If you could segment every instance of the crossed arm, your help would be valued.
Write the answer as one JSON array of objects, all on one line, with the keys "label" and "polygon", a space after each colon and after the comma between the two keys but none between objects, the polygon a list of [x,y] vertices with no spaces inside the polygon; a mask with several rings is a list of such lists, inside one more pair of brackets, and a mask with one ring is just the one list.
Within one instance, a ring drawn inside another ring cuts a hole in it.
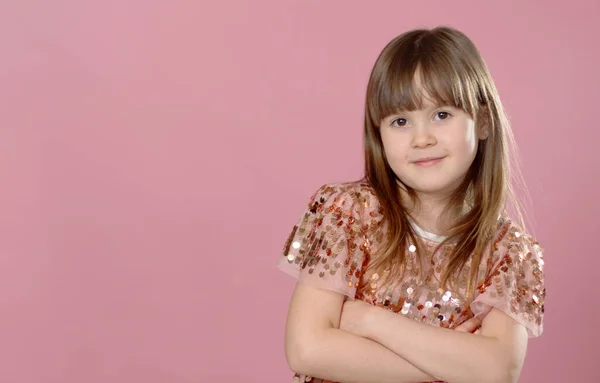
[{"label": "crossed arm", "polygon": [[442,380],[454,383],[512,383],[517,381],[523,363],[527,341],[526,330],[501,311],[492,309],[482,321],[480,334],[445,329],[416,322],[405,317],[360,301],[343,302],[343,296],[337,293],[298,283],[291,300],[285,335],[286,356],[291,369],[298,373],[340,382],[380,383],[427,382]]}]

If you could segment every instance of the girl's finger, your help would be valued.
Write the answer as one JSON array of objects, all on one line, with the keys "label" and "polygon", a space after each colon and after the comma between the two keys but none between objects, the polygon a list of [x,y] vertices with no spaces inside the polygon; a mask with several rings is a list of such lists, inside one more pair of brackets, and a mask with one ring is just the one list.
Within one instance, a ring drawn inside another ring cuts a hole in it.
[{"label": "girl's finger", "polygon": [[471,318],[460,325],[455,329],[457,331],[468,332],[472,333],[473,332],[479,328],[481,324],[481,320],[477,317],[473,317],[475,318]]}]

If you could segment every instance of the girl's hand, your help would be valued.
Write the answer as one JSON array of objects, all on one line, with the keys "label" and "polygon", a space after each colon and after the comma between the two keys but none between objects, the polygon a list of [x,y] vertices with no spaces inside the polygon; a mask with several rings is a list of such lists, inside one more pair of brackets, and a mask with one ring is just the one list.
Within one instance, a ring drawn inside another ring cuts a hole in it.
[{"label": "girl's hand", "polygon": [[360,336],[365,337],[368,328],[369,316],[377,307],[370,305],[359,299],[345,301],[343,305],[339,328],[344,331]]},{"label": "girl's hand", "polygon": [[483,318],[482,316],[478,316],[469,319],[454,329],[457,331],[472,333],[478,333],[480,327],[482,323]]}]

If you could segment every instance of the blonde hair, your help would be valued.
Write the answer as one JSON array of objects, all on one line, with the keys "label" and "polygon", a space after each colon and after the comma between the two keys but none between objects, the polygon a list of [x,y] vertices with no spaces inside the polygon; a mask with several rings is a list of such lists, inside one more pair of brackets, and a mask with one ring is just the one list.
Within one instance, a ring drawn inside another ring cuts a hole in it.
[{"label": "blonde hair", "polygon": [[[453,275],[458,275],[468,262],[471,267],[467,294],[475,288],[477,273],[483,255],[496,233],[499,216],[505,213],[509,202],[518,215],[519,223],[524,226],[521,210],[510,180],[518,178],[518,168],[510,159],[516,159],[516,145],[497,90],[487,67],[475,45],[465,34],[450,27],[437,27],[433,29],[416,29],[400,35],[387,44],[374,64],[367,86],[364,127],[365,179],[372,187],[381,204],[387,229],[385,241],[380,252],[374,256],[368,267],[378,272],[389,270],[388,278],[398,280],[402,278],[406,258],[405,251],[409,243],[416,243],[418,238],[409,221],[409,212],[402,202],[397,177],[386,160],[379,126],[382,119],[399,111],[420,109],[423,104],[423,91],[441,105],[447,105],[462,109],[479,124],[485,123],[489,133],[488,138],[479,141],[477,154],[463,182],[449,199],[444,214],[463,205],[469,200],[470,209],[456,221],[449,230],[447,238],[440,246],[450,241],[455,243],[441,282],[445,287],[455,282]],[[417,193],[404,184],[408,196],[418,203]],[[417,89],[414,80],[415,72],[419,75],[423,89]]]}]

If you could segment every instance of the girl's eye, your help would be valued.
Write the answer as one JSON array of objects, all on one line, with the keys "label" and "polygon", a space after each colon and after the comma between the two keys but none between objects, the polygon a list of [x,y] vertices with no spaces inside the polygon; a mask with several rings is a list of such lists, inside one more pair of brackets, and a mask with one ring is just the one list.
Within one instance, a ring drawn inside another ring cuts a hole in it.
[{"label": "girl's eye", "polygon": [[440,112],[436,113],[436,117],[439,117],[439,119],[444,120],[450,117],[450,113],[441,111],[443,112]]},{"label": "girl's eye", "polygon": [[400,118],[393,120],[391,124],[393,126],[405,126],[407,124],[407,120],[403,118]]}]

